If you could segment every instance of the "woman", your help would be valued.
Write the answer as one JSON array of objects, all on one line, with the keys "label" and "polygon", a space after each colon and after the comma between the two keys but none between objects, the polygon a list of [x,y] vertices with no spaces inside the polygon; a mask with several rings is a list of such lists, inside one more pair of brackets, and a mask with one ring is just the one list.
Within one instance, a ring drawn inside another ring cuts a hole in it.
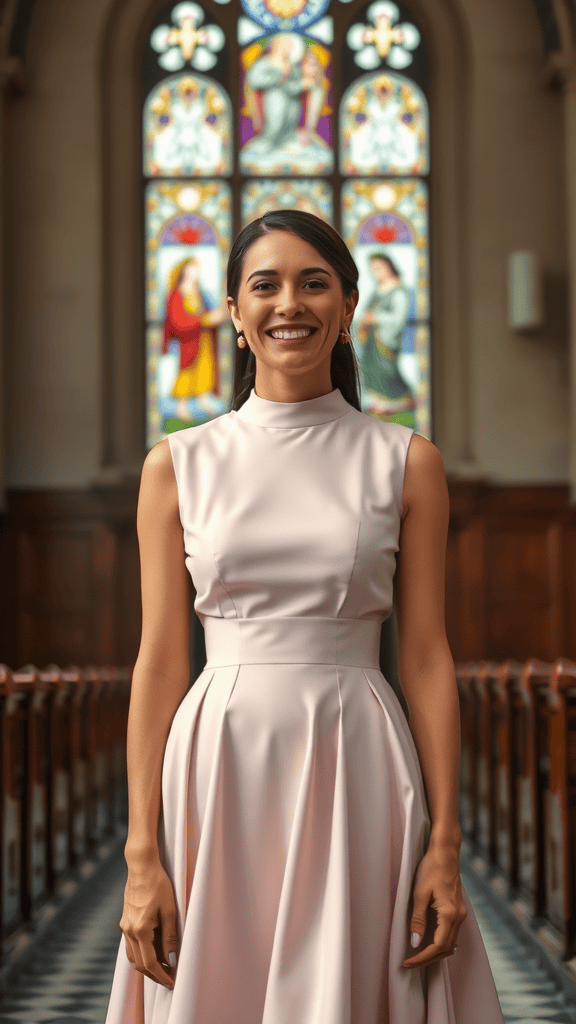
[{"label": "woman", "polygon": [[[357,268],[339,234],[315,216],[297,211],[274,211],[246,226],[232,248],[228,269],[228,306],[239,337],[231,411],[208,423],[169,435],[150,451],[144,463],[138,509],[143,609],[142,641],[134,671],[128,728],[129,828],[125,851],[128,869],[120,945],[106,1024],[504,1024],[486,952],[459,874],[458,772],[459,722],[454,668],[443,625],[444,570],[448,499],[441,457],[433,444],[403,425],[378,421],[361,413],[349,332],[357,300]],[[410,710],[410,728],[392,689],[378,669],[380,624],[390,614],[396,553],[399,573],[400,678]],[[204,629],[208,663],[188,692],[189,568]]]},{"label": "woman", "polygon": [[199,285],[200,269],[199,261],[193,257],[188,257],[174,269],[167,304],[162,351],[165,355],[174,339],[180,342],[180,368],[171,395],[178,400],[176,414],[185,421],[188,417],[187,399],[214,389],[216,377],[211,338],[209,332],[203,328],[215,326],[222,322],[223,316],[222,311],[210,309]]}]

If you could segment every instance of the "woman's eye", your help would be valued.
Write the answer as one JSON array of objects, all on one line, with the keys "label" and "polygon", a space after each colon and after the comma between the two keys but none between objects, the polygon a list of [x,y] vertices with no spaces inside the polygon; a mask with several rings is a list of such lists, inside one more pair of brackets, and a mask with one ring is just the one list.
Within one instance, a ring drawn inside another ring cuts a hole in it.
[{"label": "woman's eye", "polygon": [[[318,279],[312,279],[304,282],[302,287],[314,290],[325,289],[327,284],[323,281]],[[263,281],[261,282],[256,282],[253,286],[252,291],[264,291],[274,287],[273,282],[267,281]]]}]

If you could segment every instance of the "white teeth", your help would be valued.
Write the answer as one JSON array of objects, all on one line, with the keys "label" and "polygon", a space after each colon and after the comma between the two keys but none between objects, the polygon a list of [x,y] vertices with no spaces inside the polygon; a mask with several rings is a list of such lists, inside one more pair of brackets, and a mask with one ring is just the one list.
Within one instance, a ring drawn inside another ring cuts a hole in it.
[{"label": "white teeth", "polygon": [[272,337],[279,340],[290,340],[310,336],[313,331],[310,327],[303,329],[289,331],[287,330],[277,330],[271,332]]}]

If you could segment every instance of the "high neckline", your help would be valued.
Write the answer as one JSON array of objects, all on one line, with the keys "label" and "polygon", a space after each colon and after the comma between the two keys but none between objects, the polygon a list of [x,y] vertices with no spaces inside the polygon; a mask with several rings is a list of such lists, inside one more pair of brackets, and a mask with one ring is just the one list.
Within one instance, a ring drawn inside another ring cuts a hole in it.
[{"label": "high neckline", "polygon": [[352,411],[354,407],[349,404],[338,388],[327,394],[308,400],[296,402],[277,402],[265,399],[257,395],[252,387],[249,397],[235,414],[247,422],[266,427],[277,427],[281,428],[302,427],[328,422],[341,417]]}]

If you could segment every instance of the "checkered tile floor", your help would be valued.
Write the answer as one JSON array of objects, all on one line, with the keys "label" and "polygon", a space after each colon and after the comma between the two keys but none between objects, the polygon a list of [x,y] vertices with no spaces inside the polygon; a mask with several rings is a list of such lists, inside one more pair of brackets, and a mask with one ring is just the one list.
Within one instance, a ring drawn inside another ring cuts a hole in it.
[{"label": "checkered tile floor", "polygon": [[[125,881],[125,864],[121,856],[102,880],[88,883],[86,904],[72,916],[60,930],[57,938],[46,942],[46,947],[35,951],[12,985],[10,992],[0,998],[0,1024],[104,1024],[120,935],[119,925]],[[501,922],[492,908],[483,899],[473,874],[461,857],[461,875],[477,918],[492,968],[506,1024],[549,1024],[553,1022],[576,1024],[576,1005],[569,1006],[555,984],[513,934]]]}]

